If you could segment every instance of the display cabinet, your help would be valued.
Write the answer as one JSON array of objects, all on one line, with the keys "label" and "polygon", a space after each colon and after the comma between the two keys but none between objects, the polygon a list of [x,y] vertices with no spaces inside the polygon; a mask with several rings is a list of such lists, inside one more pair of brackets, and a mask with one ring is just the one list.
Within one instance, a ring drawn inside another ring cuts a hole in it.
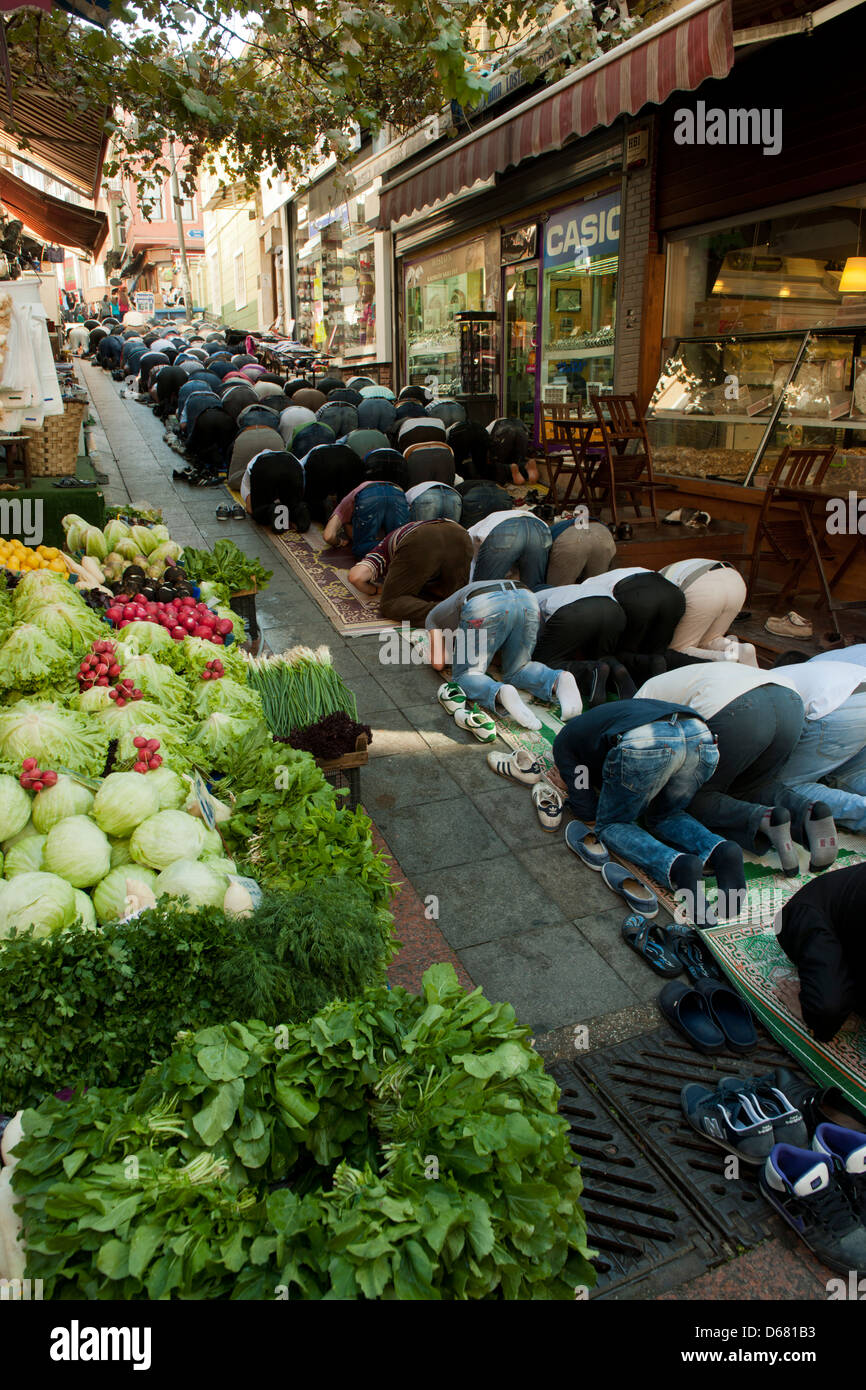
[{"label": "display cabinet", "polygon": [[647,410],[647,423],[657,468],[709,475],[715,472],[750,479],[762,465],[767,466],[786,445],[834,445],[841,458],[866,459],[866,326],[845,327],[792,332],[748,333],[679,338],[666,361]]}]

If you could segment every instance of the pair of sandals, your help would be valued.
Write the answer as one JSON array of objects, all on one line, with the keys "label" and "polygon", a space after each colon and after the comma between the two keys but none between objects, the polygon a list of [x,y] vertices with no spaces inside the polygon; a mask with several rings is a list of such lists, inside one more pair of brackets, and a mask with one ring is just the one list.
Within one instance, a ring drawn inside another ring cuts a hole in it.
[{"label": "pair of sandals", "polygon": [[653,919],[658,915],[659,904],[657,895],[622,865],[612,859],[607,849],[591,828],[579,820],[572,820],[566,828],[565,839],[567,847],[589,867],[600,874],[606,886],[621,897],[633,912],[645,919]]},{"label": "pair of sandals", "polygon": [[95,488],[99,485],[96,480],[86,480],[73,476],[56,479],[52,481],[52,486],[56,488],[68,489],[79,488]]},{"label": "pair of sandals", "polygon": [[665,926],[649,920],[640,913],[633,913],[622,923],[621,934],[627,945],[646,962],[655,973],[666,979],[671,979],[685,972],[694,984],[701,979],[709,979],[721,982],[723,978],[711,954],[696,931],[683,928],[672,923]]},{"label": "pair of sandals", "polygon": [[244,519],[247,514],[244,507],[237,504],[230,505],[226,504],[222,504],[216,508],[215,516],[219,520]]},{"label": "pair of sandals", "polygon": [[663,988],[658,998],[658,1007],[665,1018],[686,1040],[693,1048],[708,1056],[726,1051],[739,1055],[750,1053],[758,1046],[758,1038],[752,1013],[745,1001],[728,984],[708,978],[699,978],[691,987],[673,980]]}]

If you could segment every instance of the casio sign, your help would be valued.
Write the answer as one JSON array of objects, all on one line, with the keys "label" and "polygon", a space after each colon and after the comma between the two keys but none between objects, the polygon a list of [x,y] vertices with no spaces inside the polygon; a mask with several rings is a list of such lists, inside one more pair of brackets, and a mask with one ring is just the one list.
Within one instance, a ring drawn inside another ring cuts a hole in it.
[{"label": "casio sign", "polygon": [[553,221],[548,225],[546,233],[546,249],[549,257],[557,259],[572,251],[588,250],[601,244],[615,242],[619,240],[620,204],[566,221]]}]

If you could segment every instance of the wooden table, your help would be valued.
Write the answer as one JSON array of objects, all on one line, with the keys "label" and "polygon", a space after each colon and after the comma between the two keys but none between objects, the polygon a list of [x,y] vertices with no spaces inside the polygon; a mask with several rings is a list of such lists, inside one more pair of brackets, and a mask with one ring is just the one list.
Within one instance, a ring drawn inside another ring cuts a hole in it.
[{"label": "wooden table", "polygon": [[558,480],[564,469],[570,474],[568,484],[560,500],[563,505],[570,503],[575,482],[579,483],[579,494],[574,500],[574,505],[586,504],[592,511],[592,477],[606,457],[601,441],[602,437],[596,418],[589,418],[581,420],[575,419],[558,422],[560,427],[568,436],[572,467],[566,469],[566,459],[569,455],[564,451],[553,465],[548,455],[548,473],[551,492],[555,500]]}]

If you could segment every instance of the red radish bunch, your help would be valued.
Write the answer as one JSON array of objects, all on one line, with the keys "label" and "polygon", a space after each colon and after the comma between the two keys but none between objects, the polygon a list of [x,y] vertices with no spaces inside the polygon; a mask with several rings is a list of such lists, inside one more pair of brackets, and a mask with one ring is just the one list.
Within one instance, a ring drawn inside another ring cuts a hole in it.
[{"label": "red radish bunch", "polygon": [[115,687],[109,691],[109,698],[115,701],[117,708],[122,708],[131,701],[142,700],[143,692],[134,686],[134,681],[127,677]]},{"label": "red radish bunch", "polygon": [[82,660],[77,675],[79,687],[82,691],[97,686],[107,686],[120,675],[121,668],[115,660],[116,647],[112,641],[95,641],[90,651]]},{"label": "red radish bunch", "polygon": [[153,739],[148,740],[142,735],[133,737],[133,745],[138,752],[138,759],[133,767],[133,771],[142,773],[159,768],[163,760],[158,751],[160,744],[159,740]]},{"label": "red radish bunch", "polygon": [[130,622],[147,621],[161,625],[178,641],[188,636],[194,636],[218,645],[224,644],[225,637],[234,630],[231,619],[220,618],[203,603],[197,601],[190,595],[164,603],[134,599],[124,602],[116,602],[106,610],[106,617],[120,630]]},{"label": "red radish bunch", "polygon": [[220,659],[213,659],[208,661],[201,675],[201,680],[212,680],[224,677],[225,671],[223,664]]},{"label": "red radish bunch", "polygon": [[30,757],[22,761],[22,769],[19,779],[20,784],[24,789],[39,792],[56,784],[58,780],[58,772],[51,770],[40,771],[36,758]]}]

